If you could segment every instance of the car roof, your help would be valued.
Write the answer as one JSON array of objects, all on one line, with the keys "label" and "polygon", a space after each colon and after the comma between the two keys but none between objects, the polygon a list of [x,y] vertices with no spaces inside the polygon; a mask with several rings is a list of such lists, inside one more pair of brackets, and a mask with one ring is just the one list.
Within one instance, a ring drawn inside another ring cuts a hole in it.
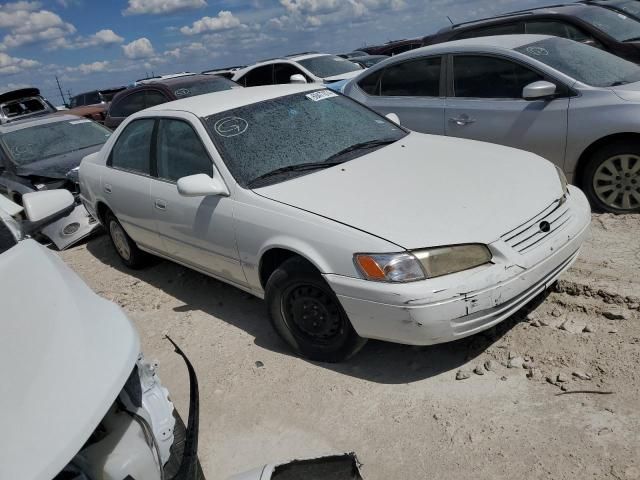
[{"label": "car roof", "polygon": [[154,106],[142,111],[146,112],[183,111],[190,112],[199,117],[204,117],[225,111],[260,102],[292,94],[322,89],[318,84],[283,84],[277,85],[262,86],[216,92],[182,99]]},{"label": "car roof", "polygon": [[51,113],[49,114],[41,115],[27,119],[14,121],[0,126],[0,134],[4,134],[39,125],[44,125],[66,121],[83,120],[88,120],[72,114],[56,113]]},{"label": "car roof", "polygon": [[391,58],[408,57],[416,54],[420,55],[428,52],[433,53],[445,53],[462,49],[468,49],[472,50],[479,49],[489,49],[495,51],[513,50],[528,44],[549,38],[559,38],[547,35],[519,34],[512,35],[502,35],[479,37],[451,41],[419,48],[397,55]]}]

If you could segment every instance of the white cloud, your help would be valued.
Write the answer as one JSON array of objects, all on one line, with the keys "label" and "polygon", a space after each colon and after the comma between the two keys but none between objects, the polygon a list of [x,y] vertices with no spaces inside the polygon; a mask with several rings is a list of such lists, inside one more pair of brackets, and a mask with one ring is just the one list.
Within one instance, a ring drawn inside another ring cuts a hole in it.
[{"label": "white cloud", "polygon": [[81,64],[75,67],[67,67],[66,70],[68,72],[78,72],[84,75],[100,72],[106,71],[110,66],[110,62],[106,61],[96,61],[96,62],[85,64]]},{"label": "white cloud", "polygon": [[155,53],[152,44],[145,36],[141,38],[137,39],[128,44],[122,46],[124,54],[127,58],[132,59],[136,59],[147,58],[152,57]]},{"label": "white cloud", "polygon": [[71,46],[71,48],[82,48],[100,46],[109,46],[123,43],[124,38],[118,35],[112,29],[103,29],[86,38],[78,38]]},{"label": "white cloud", "polygon": [[233,15],[230,11],[220,11],[216,17],[210,17],[206,16],[194,22],[191,27],[187,26],[180,28],[180,32],[186,35],[194,35],[206,32],[211,32],[230,29],[238,27],[242,25],[239,19]]},{"label": "white cloud", "polygon": [[202,8],[207,6],[207,0],[129,0],[128,8],[123,11],[123,15],[152,14],[166,14],[181,10],[194,9]]},{"label": "white cloud", "polygon": [[72,24],[65,22],[55,13],[45,10],[36,10],[41,6],[39,2],[20,1],[0,6],[0,28],[9,30],[2,42],[3,49],[19,47],[23,45],[46,41],[55,46],[63,44],[67,36],[75,33],[76,29]]},{"label": "white cloud", "polygon": [[22,72],[23,70],[33,68],[39,65],[39,62],[34,60],[12,57],[5,53],[0,52],[0,74],[16,74]]}]

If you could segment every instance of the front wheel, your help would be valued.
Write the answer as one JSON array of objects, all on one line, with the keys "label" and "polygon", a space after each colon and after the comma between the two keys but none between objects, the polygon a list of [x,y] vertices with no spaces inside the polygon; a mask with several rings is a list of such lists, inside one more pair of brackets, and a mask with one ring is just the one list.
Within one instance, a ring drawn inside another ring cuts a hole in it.
[{"label": "front wheel", "polygon": [[272,324],[277,332],[294,351],[311,360],[334,363],[345,360],[354,355],[367,341],[358,336],[333,291],[313,266],[298,256],[284,262],[270,277],[267,283],[265,299],[267,303]]},{"label": "front wheel", "polygon": [[588,160],[583,172],[582,186],[595,210],[612,213],[631,213],[640,211],[640,145],[633,142],[618,142],[604,146],[593,153]]}]

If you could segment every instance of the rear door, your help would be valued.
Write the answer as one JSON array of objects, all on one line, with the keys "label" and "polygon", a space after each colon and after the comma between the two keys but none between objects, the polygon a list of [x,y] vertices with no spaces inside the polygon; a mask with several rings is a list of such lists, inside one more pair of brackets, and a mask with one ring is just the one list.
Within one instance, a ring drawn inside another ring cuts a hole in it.
[{"label": "rear door", "polygon": [[445,101],[443,88],[445,71],[441,55],[433,57],[419,57],[396,63],[384,69],[374,72],[359,82],[360,89],[367,94],[364,103],[382,114],[395,113],[400,119],[401,124],[409,129],[425,133],[438,134],[444,134],[444,115]]},{"label": "rear door", "polygon": [[179,261],[229,281],[240,284],[247,284],[237,253],[234,230],[233,209],[234,201],[229,197],[218,196],[184,197],[178,193],[176,183],[178,179],[186,176],[203,173],[210,176],[221,175],[215,169],[211,158],[200,134],[207,135],[202,124],[195,125],[186,119],[178,118],[163,118],[159,120],[156,144],[156,163],[155,176],[151,181],[150,190],[156,227],[163,244],[162,251]]},{"label": "rear door", "polygon": [[449,65],[450,81],[445,113],[446,135],[495,143],[523,149],[541,155],[559,166],[563,166],[566,144],[568,107],[569,100],[566,87],[555,80],[561,96],[550,100],[527,101],[522,98],[523,87],[533,82],[550,79],[524,65],[507,58],[487,55],[462,55],[451,55]]}]

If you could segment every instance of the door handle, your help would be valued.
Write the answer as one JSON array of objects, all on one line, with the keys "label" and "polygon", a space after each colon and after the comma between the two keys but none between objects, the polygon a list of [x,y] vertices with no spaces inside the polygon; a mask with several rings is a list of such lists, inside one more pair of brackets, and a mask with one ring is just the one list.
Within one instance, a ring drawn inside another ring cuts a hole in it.
[{"label": "door handle", "polygon": [[105,184],[103,187],[105,193],[110,194],[112,193],[112,186],[109,184]]},{"label": "door handle", "polygon": [[165,201],[164,200],[156,199],[154,203],[155,208],[163,211],[167,209],[167,205]]},{"label": "door handle", "polygon": [[464,126],[466,125],[475,123],[475,120],[471,118],[466,115],[460,115],[462,116],[450,118],[449,121],[454,123],[459,126]]}]

